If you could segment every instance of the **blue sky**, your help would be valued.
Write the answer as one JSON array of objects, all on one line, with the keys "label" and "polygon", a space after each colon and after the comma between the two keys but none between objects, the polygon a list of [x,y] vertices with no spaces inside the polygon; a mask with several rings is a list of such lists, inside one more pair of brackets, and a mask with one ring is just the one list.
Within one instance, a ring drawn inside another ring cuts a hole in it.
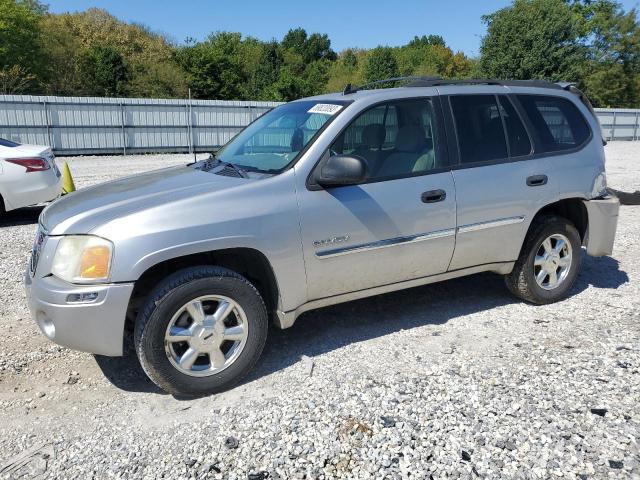
[{"label": "blue sky", "polygon": [[[309,31],[329,34],[334,49],[338,51],[348,47],[373,47],[379,45],[403,45],[415,35],[441,34],[450,47],[472,56],[478,55],[480,40],[485,31],[480,17],[512,3],[507,0],[401,0],[378,2],[371,0],[234,0],[49,0],[44,0],[53,12],[80,11],[92,7],[104,8],[120,19],[145,24],[155,31],[160,32],[179,42],[190,36],[199,40],[218,30],[236,31],[265,40],[282,38],[289,28],[300,26]],[[638,5],[638,0],[623,0],[622,3],[627,10]]]}]

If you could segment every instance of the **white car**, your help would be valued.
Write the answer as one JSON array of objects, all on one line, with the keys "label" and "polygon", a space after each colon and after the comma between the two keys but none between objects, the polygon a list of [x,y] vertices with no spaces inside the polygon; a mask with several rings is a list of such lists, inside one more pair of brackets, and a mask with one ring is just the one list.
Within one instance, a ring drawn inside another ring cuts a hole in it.
[{"label": "white car", "polygon": [[55,162],[55,158],[49,146],[25,145],[8,140],[0,138],[0,213],[27,206],[34,205],[54,200],[60,196],[62,189],[62,180],[60,171]]}]

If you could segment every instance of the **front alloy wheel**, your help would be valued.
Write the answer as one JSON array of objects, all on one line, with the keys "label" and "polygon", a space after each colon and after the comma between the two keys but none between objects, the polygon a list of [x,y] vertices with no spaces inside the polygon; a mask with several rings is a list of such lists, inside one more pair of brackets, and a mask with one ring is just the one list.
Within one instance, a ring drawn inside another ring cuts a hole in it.
[{"label": "front alloy wheel", "polygon": [[183,373],[196,377],[214,375],[229,367],[240,355],[246,343],[249,328],[245,312],[240,305],[230,298],[218,295],[207,295],[189,301],[178,310],[171,319],[165,334],[165,351],[170,362]]},{"label": "front alloy wheel", "polygon": [[144,370],[152,381],[169,393],[180,395],[204,395],[227,389],[240,380],[254,366],[262,351],[267,337],[267,312],[262,298],[256,288],[245,278],[233,271],[221,267],[201,266],[178,271],[161,282],[149,295],[138,315],[134,335],[136,351]]}]

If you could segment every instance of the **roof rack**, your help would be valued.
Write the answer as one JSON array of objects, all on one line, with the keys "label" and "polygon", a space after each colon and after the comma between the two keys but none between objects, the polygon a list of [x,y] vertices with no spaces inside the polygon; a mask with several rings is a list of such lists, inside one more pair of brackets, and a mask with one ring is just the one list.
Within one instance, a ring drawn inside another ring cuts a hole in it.
[{"label": "roof rack", "polygon": [[545,80],[509,80],[487,79],[475,79],[453,80],[446,80],[441,79],[437,80],[417,80],[408,85],[410,87],[426,87],[454,85],[485,85],[508,86],[536,87],[558,89],[563,89],[562,85]]},{"label": "roof rack", "polygon": [[419,81],[439,81],[443,80],[439,77],[411,76],[402,76],[398,77],[393,77],[379,80],[367,83],[359,86],[355,86],[350,83],[346,85],[343,91],[343,95],[355,93],[360,90],[364,90],[369,88],[373,86],[380,85],[393,82],[410,81],[416,82]]},{"label": "roof rack", "polygon": [[395,77],[368,83],[364,85],[355,87],[349,84],[344,88],[343,95],[348,95],[375,85],[378,85],[392,82],[409,81],[406,87],[431,87],[457,85],[481,85],[533,87],[569,90],[575,85],[573,83],[565,82],[555,83],[545,80],[509,80],[487,79],[464,79],[460,80],[444,79],[437,77],[405,76],[407,77]]}]

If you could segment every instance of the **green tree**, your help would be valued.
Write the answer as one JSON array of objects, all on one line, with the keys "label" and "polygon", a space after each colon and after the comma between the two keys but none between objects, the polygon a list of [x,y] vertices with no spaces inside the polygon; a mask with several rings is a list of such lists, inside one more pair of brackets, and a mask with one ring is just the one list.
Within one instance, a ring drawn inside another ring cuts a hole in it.
[{"label": "green tree", "polygon": [[567,80],[576,78],[584,67],[586,52],[586,48],[581,42],[583,27],[582,21],[564,0],[515,0],[511,6],[501,9],[494,13],[483,17],[483,21],[487,24],[487,35],[482,39],[480,66],[482,74],[490,78]]},{"label": "green tree", "polygon": [[358,64],[358,58],[356,54],[353,49],[348,49],[344,51],[341,59],[343,64],[346,68],[353,69],[357,68]]},{"label": "green tree", "polygon": [[307,32],[301,28],[296,28],[288,31],[281,43],[283,49],[291,50],[301,56],[304,62],[308,63],[324,59],[334,61],[337,57],[336,53],[331,48],[331,43],[328,35],[324,34],[314,33],[308,36]]},{"label": "green tree", "polygon": [[285,35],[281,41],[281,45],[283,49],[290,49],[301,55],[304,53],[305,46],[307,39],[307,32],[302,28],[297,28],[295,29],[290,29]]},{"label": "green tree", "polygon": [[41,40],[40,20],[46,9],[43,5],[34,0],[0,0],[0,74],[7,89],[14,91],[21,91],[29,89],[37,75],[41,73],[44,63],[44,55]]},{"label": "green tree", "polygon": [[367,82],[373,82],[375,81],[399,76],[398,65],[392,48],[388,47],[378,46],[370,51],[368,55],[364,76]]},{"label": "green tree", "polygon": [[90,95],[105,96],[121,96],[125,94],[126,90],[126,84],[129,75],[128,70],[122,55],[117,50],[112,47],[93,46],[85,52],[80,62],[80,72],[85,83],[84,89],[83,93]]},{"label": "green tree", "polygon": [[588,43],[589,50],[587,71],[579,83],[595,105],[605,107],[640,107],[640,90],[638,85],[640,73],[640,29],[635,8],[626,13],[617,2],[606,0],[576,2],[573,6],[574,11],[584,20],[584,35]]},{"label": "green tree", "polygon": [[244,95],[244,90],[247,80],[247,76],[243,68],[241,55],[241,37],[240,33],[219,32],[210,36],[206,41],[186,46],[179,51],[177,57],[181,65],[187,73],[188,79],[188,84],[192,91],[193,98],[210,99],[242,99]]},{"label": "green tree", "polygon": [[42,77],[44,88],[42,93],[68,95],[73,95],[85,89],[86,83],[81,71],[84,67],[89,50],[100,47],[110,48],[119,53],[127,67],[126,93],[131,96],[150,97],[184,97],[187,93],[185,74],[175,59],[176,48],[161,35],[152,32],[144,26],[122,22],[103,10],[93,8],[83,12],[46,15],[42,18],[40,28],[47,33],[41,37],[47,54],[47,67]]},{"label": "green tree", "polygon": [[280,69],[284,61],[280,46],[277,41],[272,41],[265,44],[261,45],[261,49],[259,61],[250,79],[247,95],[248,99],[267,100],[272,99],[272,93],[269,88],[278,81],[280,73]]},{"label": "green tree", "polygon": [[424,35],[420,37],[416,36],[408,43],[407,47],[418,47],[431,46],[438,45],[443,47],[447,46],[442,36],[438,35]]}]

